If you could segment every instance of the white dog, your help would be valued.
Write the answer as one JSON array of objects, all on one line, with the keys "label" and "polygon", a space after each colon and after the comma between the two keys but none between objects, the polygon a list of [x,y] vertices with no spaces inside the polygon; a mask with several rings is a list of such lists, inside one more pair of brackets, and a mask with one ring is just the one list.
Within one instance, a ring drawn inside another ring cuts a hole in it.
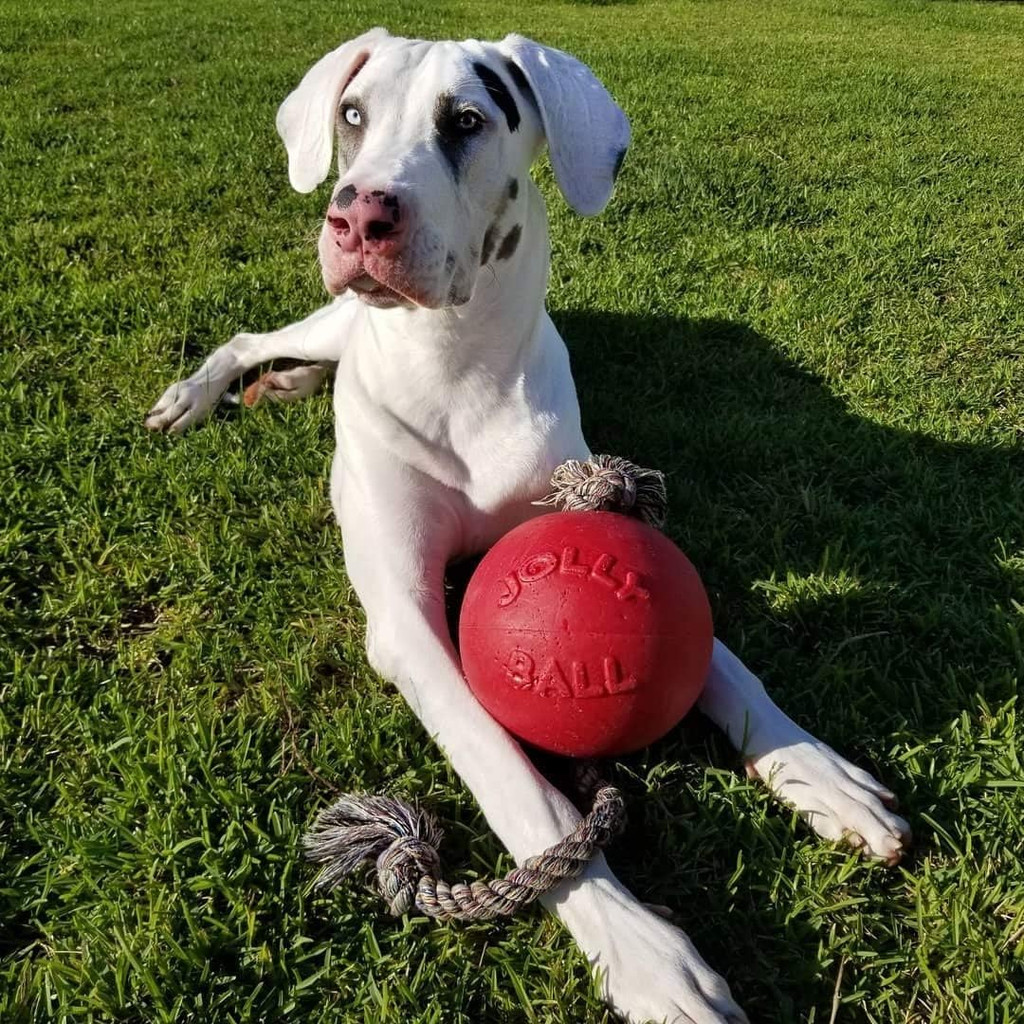
[{"label": "white dog", "polygon": [[[331,477],[331,498],[343,532],[347,572],[366,611],[368,658],[379,673],[395,683],[473,793],[492,828],[519,862],[557,842],[580,820],[574,805],[540,776],[518,745],[478,704],[465,684],[446,623],[442,580],[450,560],[486,549],[507,530],[539,511],[532,502],[547,491],[552,470],[565,459],[589,457],[565,346],[544,309],[549,257],[545,205],[528,172],[545,143],[562,195],[580,214],[596,214],[606,205],[629,140],[629,122],[590,70],[571,56],[513,35],[498,43],[405,40],[377,28],[337,48],[315,64],[280,108],[276,124],[287,148],[291,184],[302,193],[315,189],[330,173],[335,135],[340,176],[320,235],[319,252],[325,285],[335,300],[305,320],[267,335],[236,335],[189,378],[169,387],[146,418],[149,428],[177,432],[201,420],[242,372],[271,359],[292,358],[312,364],[263,377],[255,392],[285,400],[309,394],[335,369],[336,448]],[[718,641],[700,708],[742,749],[747,766],[826,838],[846,841],[873,857],[896,863],[909,836],[906,823],[890,811],[892,793],[789,720],[735,655]],[[633,898],[598,856],[580,880],[557,888],[544,902],[565,923],[601,977],[607,1001],[630,1021],[745,1021],[724,980],[707,966],[686,936]]]}]

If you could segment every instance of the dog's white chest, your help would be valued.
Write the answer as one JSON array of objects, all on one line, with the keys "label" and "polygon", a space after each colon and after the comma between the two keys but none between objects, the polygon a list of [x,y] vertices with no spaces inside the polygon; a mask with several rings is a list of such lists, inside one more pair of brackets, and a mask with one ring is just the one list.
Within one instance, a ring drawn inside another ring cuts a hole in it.
[{"label": "dog's white chest", "polygon": [[371,450],[374,455],[360,460],[360,470],[344,459],[347,470],[376,475],[390,466],[411,468],[440,488],[457,492],[466,510],[489,516],[517,498],[533,498],[543,491],[552,470],[567,449],[578,449],[579,413],[565,348],[545,315],[532,336],[522,342],[529,347],[527,354],[491,347],[489,339],[459,339],[455,349],[451,339],[414,332],[406,335],[379,331],[368,317],[354,343],[348,346],[337,376],[335,409],[339,448],[344,452]]}]

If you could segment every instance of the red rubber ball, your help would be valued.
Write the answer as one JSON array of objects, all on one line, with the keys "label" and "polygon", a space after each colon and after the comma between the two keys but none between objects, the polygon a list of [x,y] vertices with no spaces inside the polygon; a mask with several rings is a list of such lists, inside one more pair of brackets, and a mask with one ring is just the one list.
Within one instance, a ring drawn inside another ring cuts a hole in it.
[{"label": "red rubber ball", "polygon": [[464,598],[459,625],[460,652],[466,679],[478,700],[508,731],[535,746],[559,754],[580,757],[615,755],[639,749],[670,731],[695,704],[707,677],[714,637],[709,603],[698,573],[686,557],[666,536],[637,519],[609,512],[565,512],[543,515],[512,530],[487,553],[472,576]]}]

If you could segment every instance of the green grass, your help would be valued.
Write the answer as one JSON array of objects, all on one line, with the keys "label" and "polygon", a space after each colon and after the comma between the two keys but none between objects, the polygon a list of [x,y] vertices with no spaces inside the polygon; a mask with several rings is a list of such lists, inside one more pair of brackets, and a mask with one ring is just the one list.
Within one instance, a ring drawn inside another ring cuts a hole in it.
[{"label": "green grass", "polygon": [[1024,1013],[1024,790],[1016,697],[1024,662],[1024,7],[875,0],[496,4],[394,0],[301,4],[0,1],[0,598],[0,1019],[7,1021],[604,1021],[583,961],[559,925],[537,913],[506,927],[449,927],[393,919],[358,885],[329,898],[313,897],[297,839],[336,787],[409,791],[446,819],[450,874],[495,872],[509,865],[471,800],[395,693],[371,674],[324,487],[333,436],[328,399],[219,417],[181,440],[147,434],[140,420],[165,385],[236,331],[275,328],[323,301],[312,243],[326,197],[291,194],[273,122],[276,106],[321,51],[379,21],[404,34],[493,38],[515,29],[572,50],[594,66],[633,119],[635,142],[609,212],[586,223],[571,215],[540,167],[553,221],[552,311],[570,343],[591,443],[668,471],[675,505],[671,531],[706,575],[719,630],[798,720],[893,786],[917,834],[913,855],[896,871],[870,866],[815,838],[735,771],[735,754],[699,722],[615,768],[628,793],[633,831],[611,853],[612,864],[644,899],[672,905],[755,1021],[830,1021],[888,1022],[1017,1022]]}]

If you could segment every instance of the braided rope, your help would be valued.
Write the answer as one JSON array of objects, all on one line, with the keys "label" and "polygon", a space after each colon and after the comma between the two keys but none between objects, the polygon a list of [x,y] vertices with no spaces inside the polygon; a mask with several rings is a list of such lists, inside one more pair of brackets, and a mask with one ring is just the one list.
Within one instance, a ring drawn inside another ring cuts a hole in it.
[{"label": "braided rope", "polygon": [[396,917],[409,912],[414,905],[421,913],[440,920],[481,921],[510,916],[563,882],[580,875],[596,851],[608,844],[625,826],[625,805],[617,788],[598,781],[592,768],[584,770],[582,782],[593,791],[593,807],[568,836],[499,879],[450,884],[440,878],[440,859],[436,848],[441,838],[441,830],[433,816],[395,797],[347,794],[319,814],[311,831],[302,839],[308,859],[323,865],[315,887],[322,889],[332,888],[363,864],[374,864],[378,888]]},{"label": "braided rope", "polygon": [[[580,876],[595,852],[607,845],[625,826],[625,804],[618,789],[600,780],[593,765],[585,764],[577,768],[577,785],[585,798],[592,798],[592,807],[568,836],[499,879],[448,884],[439,877],[441,828],[430,814],[398,798],[364,794],[346,794],[320,813],[302,842],[308,859],[322,865],[315,886],[320,889],[333,888],[363,865],[374,864],[378,888],[396,917],[415,909],[438,920],[481,921],[510,916],[563,882]],[[598,455],[586,461],[569,460],[556,469],[551,479],[552,493],[537,503],[567,511],[613,511],[634,515],[659,528],[667,515],[667,494],[662,472],[644,469],[618,456]]]},{"label": "braided rope", "polygon": [[644,469],[621,457],[608,455],[597,455],[586,461],[568,460],[557,467],[551,478],[552,492],[534,504],[553,507],[565,511],[614,511],[637,516],[652,526],[659,528],[664,524],[667,514],[668,502],[664,474],[658,470]]}]

